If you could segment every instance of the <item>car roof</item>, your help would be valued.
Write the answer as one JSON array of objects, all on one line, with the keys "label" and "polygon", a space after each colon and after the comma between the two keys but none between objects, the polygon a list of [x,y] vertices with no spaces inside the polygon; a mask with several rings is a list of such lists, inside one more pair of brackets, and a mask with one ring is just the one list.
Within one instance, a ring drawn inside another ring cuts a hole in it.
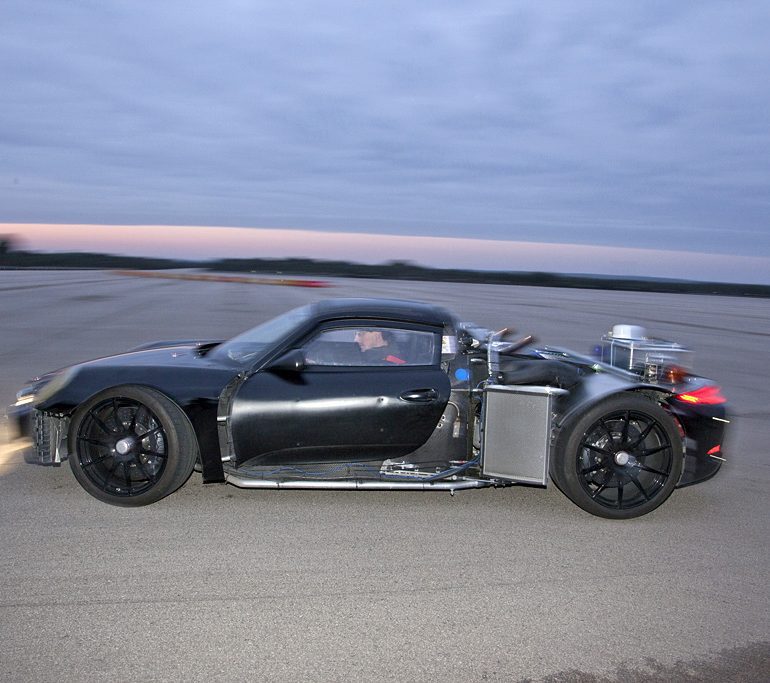
[{"label": "car roof", "polygon": [[327,319],[350,318],[361,318],[380,319],[441,326],[454,324],[454,316],[447,310],[438,306],[422,302],[392,299],[366,298],[336,298],[323,300],[314,304],[316,317]]}]

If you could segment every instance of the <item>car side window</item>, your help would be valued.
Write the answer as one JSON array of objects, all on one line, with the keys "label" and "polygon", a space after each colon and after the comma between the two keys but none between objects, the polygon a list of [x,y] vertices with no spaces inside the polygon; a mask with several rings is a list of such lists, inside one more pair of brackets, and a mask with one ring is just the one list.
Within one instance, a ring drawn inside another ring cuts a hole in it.
[{"label": "car side window", "polygon": [[366,325],[366,326],[324,329],[304,345],[305,360],[308,365],[345,367],[397,366],[422,366],[433,365],[436,361],[436,348],[438,335],[425,331]]}]

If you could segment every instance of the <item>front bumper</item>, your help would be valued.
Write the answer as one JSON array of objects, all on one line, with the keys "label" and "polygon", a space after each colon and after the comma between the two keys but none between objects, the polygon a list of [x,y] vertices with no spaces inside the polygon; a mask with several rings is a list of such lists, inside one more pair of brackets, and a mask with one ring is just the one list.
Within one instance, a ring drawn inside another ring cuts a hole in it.
[{"label": "front bumper", "polygon": [[21,404],[17,402],[7,408],[6,413],[10,427],[10,438],[32,438],[34,429],[34,409],[31,403],[23,403]]},{"label": "front bumper", "polygon": [[37,461],[44,465],[58,465],[68,457],[68,440],[69,418],[57,416],[39,411],[34,412],[34,446],[37,453]]},{"label": "front bumper", "polygon": [[59,416],[36,410],[29,404],[20,406],[15,404],[7,408],[7,417],[9,424],[11,438],[29,438],[32,442],[24,456],[26,461],[33,464],[52,465],[57,465],[68,458],[68,440],[69,418],[64,416]]}]

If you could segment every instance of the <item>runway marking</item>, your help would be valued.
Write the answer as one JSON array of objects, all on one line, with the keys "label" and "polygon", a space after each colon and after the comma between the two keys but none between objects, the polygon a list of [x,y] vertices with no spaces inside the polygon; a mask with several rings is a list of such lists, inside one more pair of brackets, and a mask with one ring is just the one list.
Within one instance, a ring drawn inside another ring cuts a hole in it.
[{"label": "runway marking", "polygon": [[268,285],[291,286],[296,287],[317,288],[330,287],[331,283],[321,280],[290,278],[269,278],[261,277],[220,275],[196,273],[178,273],[126,270],[116,270],[111,273],[122,276],[200,281]]}]

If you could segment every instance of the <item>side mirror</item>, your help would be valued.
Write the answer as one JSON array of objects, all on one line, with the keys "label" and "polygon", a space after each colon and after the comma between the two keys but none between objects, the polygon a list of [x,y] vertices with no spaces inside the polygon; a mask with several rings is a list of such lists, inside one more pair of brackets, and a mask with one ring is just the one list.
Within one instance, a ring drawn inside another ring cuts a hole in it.
[{"label": "side mirror", "polygon": [[282,372],[295,373],[302,372],[306,366],[306,361],[304,351],[300,349],[295,349],[287,352],[269,364],[267,369],[274,372]]}]

